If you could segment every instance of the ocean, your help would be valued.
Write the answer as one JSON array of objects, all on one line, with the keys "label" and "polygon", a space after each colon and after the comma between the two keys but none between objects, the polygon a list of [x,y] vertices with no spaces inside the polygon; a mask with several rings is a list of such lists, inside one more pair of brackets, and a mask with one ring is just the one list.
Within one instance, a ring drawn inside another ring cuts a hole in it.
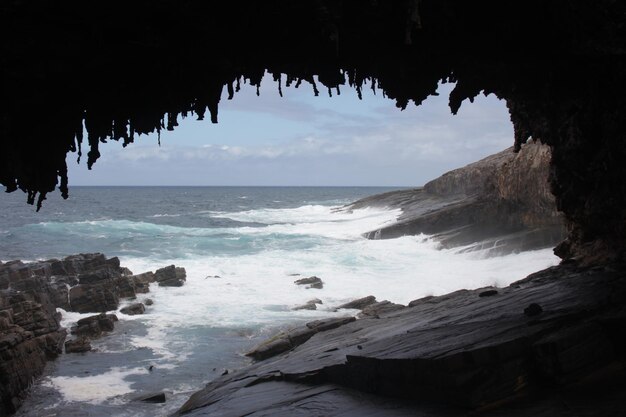
[{"label": "ocean", "polygon": [[[559,261],[549,249],[489,258],[480,252],[460,252],[462,248],[443,250],[428,236],[409,236],[388,240],[366,240],[361,234],[393,222],[401,212],[391,209],[340,210],[342,206],[363,197],[392,190],[384,187],[71,187],[71,198],[63,201],[57,193],[51,194],[39,213],[25,203],[25,195],[18,192],[0,197],[0,261],[60,258],[74,253],[101,252],[108,257],[119,256],[121,263],[137,274],[172,264],[187,269],[187,282],[182,288],[151,287],[151,293],[139,295],[139,302],[150,297],[154,302],[143,315],[127,316],[117,312],[119,319],[114,332],[91,343],[95,350],[86,354],[64,354],[48,365],[44,375],[33,387],[17,416],[167,416],[181,406],[189,395],[225,371],[245,366],[250,361],[243,353],[281,329],[321,318],[347,314],[332,311],[336,305],[367,295],[402,304],[424,296],[444,294],[459,289],[508,284]],[[163,404],[146,404],[132,400],[142,393],[165,391],[168,401]],[[295,279],[314,275],[323,279],[324,289],[306,289],[293,284]],[[324,302],[314,311],[292,309],[316,297]],[[88,315],[61,311],[65,327]]]}]

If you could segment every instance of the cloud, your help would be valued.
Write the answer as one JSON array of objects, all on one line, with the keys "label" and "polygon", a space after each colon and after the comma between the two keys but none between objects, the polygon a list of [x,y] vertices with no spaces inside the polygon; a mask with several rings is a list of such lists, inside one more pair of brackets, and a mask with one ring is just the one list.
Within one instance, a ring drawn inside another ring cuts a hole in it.
[{"label": "cloud", "polygon": [[[513,141],[512,127],[504,104],[493,97],[478,97],[473,105],[464,105],[457,116],[452,116],[447,105],[447,90],[438,97],[432,97],[418,108],[411,106],[401,113],[391,101],[367,98],[360,102],[343,94],[337,101],[312,99],[307,93],[289,97],[287,90],[283,99],[270,91],[258,97],[246,93],[219,109],[230,116],[231,124],[221,126],[221,132],[231,130],[224,140],[200,122],[185,123],[157,146],[151,138],[141,140],[123,149],[116,143],[103,145],[102,158],[88,175],[82,168],[70,164],[70,181],[81,184],[129,184],[129,177],[137,185],[355,185],[420,185],[444,172],[477,160],[511,145]],[[269,116],[271,121],[258,126],[252,123]],[[299,120],[294,124],[281,124],[280,120]]]}]

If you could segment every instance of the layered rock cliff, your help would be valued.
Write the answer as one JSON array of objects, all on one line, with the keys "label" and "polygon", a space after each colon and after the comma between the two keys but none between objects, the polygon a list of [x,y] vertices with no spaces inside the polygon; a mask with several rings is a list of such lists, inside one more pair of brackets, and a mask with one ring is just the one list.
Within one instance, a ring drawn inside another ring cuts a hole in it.
[{"label": "layered rock cliff", "polygon": [[104,311],[117,310],[121,297],[135,297],[136,293],[149,291],[147,287],[150,282],[157,282],[162,286],[180,286],[184,284],[186,274],[184,269],[173,265],[148,273],[133,275],[127,268],[121,267],[117,257],[107,258],[101,253],[72,255],[65,258],[27,263],[11,261],[0,265],[0,417],[10,415],[20,406],[24,392],[43,371],[47,361],[62,353],[67,331],[60,326],[61,315],[56,308],[83,313],[92,312],[102,314],[79,320],[76,327],[71,329],[72,334],[77,335],[81,346],[70,349],[65,345],[67,351],[87,351],[91,348],[85,337],[97,337],[104,331],[110,331],[113,327],[113,315],[105,315]]},{"label": "layered rock cliff", "polygon": [[466,250],[483,250],[492,255],[555,246],[566,236],[564,217],[557,209],[555,199],[550,189],[549,177],[551,152],[548,146],[530,142],[523,145],[517,154],[510,148],[462,168],[448,172],[419,189],[398,191],[365,198],[350,205],[348,209],[376,206],[403,209],[397,223],[366,233],[367,238],[384,239],[408,235],[426,234],[435,236],[444,247],[467,246]]}]

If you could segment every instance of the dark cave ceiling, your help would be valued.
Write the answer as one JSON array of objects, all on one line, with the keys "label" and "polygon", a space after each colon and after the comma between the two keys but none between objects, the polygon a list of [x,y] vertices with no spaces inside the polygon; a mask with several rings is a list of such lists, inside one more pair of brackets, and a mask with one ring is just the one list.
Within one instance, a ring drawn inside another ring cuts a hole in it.
[{"label": "dark cave ceiling", "polygon": [[485,91],[506,100],[518,145],[533,136],[553,146],[552,188],[571,225],[571,238],[557,249],[563,258],[600,249],[622,257],[626,244],[626,190],[623,184],[626,156],[622,142],[626,132],[624,124],[624,57],[626,50],[626,6],[623,1],[528,0],[522,1],[468,0],[290,0],[213,2],[190,0],[1,1],[0,9],[2,98],[0,102],[0,181],[9,192],[19,189],[27,193],[27,201],[40,207],[47,194],[58,188],[65,197],[68,193],[66,154],[86,150],[86,162],[90,167],[99,157],[98,143],[111,139],[130,143],[139,135],[176,127],[178,118],[192,115],[217,122],[219,100],[232,98],[243,81],[259,86],[263,76],[280,90],[283,85],[311,84],[317,95],[341,88],[377,88],[401,108],[419,103],[435,92],[440,81],[457,83],[450,96],[450,110],[455,113],[463,101]]}]

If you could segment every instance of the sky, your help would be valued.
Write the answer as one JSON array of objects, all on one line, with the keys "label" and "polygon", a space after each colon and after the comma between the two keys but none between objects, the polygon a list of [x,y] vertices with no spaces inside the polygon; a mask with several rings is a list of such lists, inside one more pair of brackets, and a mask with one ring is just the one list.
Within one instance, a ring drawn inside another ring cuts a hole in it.
[{"label": "sky", "polygon": [[100,146],[101,157],[89,172],[84,161],[76,165],[76,154],[68,154],[69,185],[168,185],[295,186],[420,186],[446,172],[507,148],[513,144],[513,130],[505,104],[494,97],[480,95],[472,104],[466,101],[454,117],[448,108],[448,95],[453,86],[449,84],[439,85],[438,96],[431,96],[419,108],[411,103],[404,112],[395,107],[395,102],[364,87],[363,100],[359,100],[355,90],[345,87],[331,98],[322,90],[317,98],[308,84],[304,83],[298,88],[283,88],[283,98],[279,96],[276,85],[267,75],[257,97],[256,88],[245,84],[232,100],[227,100],[224,93],[219,108],[219,124],[212,124],[209,119],[197,121],[195,115],[179,121],[179,126],[172,132],[162,131],[159,147],[156,134],[140,136],[124,149],[119,142],[111,141]]}]

